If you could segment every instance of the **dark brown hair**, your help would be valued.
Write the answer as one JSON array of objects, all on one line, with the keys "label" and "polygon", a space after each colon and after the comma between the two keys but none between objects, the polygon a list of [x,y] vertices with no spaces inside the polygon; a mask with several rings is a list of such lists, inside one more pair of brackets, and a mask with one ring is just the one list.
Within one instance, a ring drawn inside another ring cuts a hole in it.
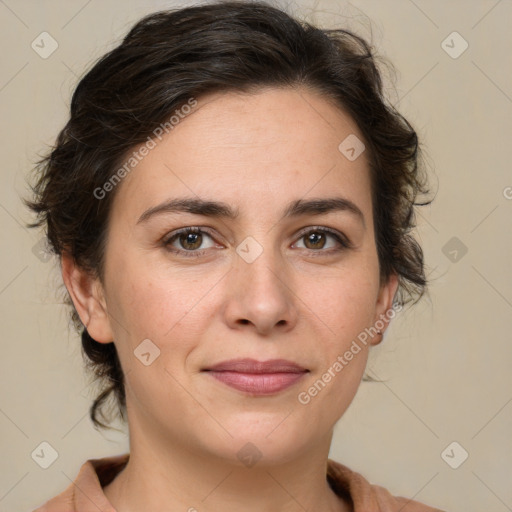
[{"label": "dark brown hair", "polygon": [[[384,283],[393,272],[399,276],[399,287],[396,301],[402,303],[419,300],[426,286],[422,249],[410,233],[414,225],[414,207],[419,204],[417,196],[428,192],[416,133],[409,123],[384,97],[382,79],[372,47],[362,38],[347,30],[321,30],[263,2],[241,2],[229,1],[154,13],[140,20],[118,46],[98,60],[79,82],[72,96],[69,120],[58,136],[55,144],[36,165],[37,180],[33,188],[35,196],[28,204],[38,217],[32,226],[45,226],[50,247],[55,254],[69,253],[79,266],[101,279],[109,213],[116,189],[99,199],[94,192],[108,181],[124,162],[128,152],[151,137],[155,129],[191,98],[218,91],[256,92],[263,87],[307,87],[339,106],[354,119],[362,134],[370,160],[375,231],[381,278]],[[103,389],[91,406],[90,415],[95,427],[109,428],[98,417],[99,412],[108,421],[103,409],[111,395],[116,399],[117,411],[125,420],[126,403],[123,374],[114,343],[100,344],[91,338],[73,309],[73,320],[82,333],[82,348],[87,368],[100,380]]]}]

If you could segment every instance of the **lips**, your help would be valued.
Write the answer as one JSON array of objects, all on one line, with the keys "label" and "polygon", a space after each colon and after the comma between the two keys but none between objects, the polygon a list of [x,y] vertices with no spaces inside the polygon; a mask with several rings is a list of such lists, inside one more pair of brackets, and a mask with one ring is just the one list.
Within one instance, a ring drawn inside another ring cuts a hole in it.
[{"label": "lips", "polygon": [[293,362],[282,359],[275,359],[261,362],[253,359],[236,359],[222,362],[208,368],[204,371],[229,371],[233,372],[257,374],[282,373],[300,373],[308,371],[308,370]]},{"label": "lips", "polygon": [[305,375],[309,370],[293,362],[283,359],[279,359],[264,361],[259,361],[252,359],[236,359],[222,362],[207,368],[203,370],[211,376],[227,385],[240,391],[254,395],[267,395],[277,393],[293,385]]}]

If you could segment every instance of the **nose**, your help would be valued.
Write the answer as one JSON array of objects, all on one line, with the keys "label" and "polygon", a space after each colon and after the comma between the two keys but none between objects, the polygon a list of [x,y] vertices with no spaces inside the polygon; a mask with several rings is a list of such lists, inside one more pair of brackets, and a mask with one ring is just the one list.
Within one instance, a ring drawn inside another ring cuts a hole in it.
[{"label": "nose", "polygon": [[227,298],[224,311],[226,323],[233,329],[251,329],[255,332],[262,335],[270,335],[275,332],[287,332],[295,326],[298,317],[297,306],[297,298],[294,293],[289,271],[279,257],[268,250],[264,250],[256,260],[249,263],[237,255],[232,268],[227,277]]}]

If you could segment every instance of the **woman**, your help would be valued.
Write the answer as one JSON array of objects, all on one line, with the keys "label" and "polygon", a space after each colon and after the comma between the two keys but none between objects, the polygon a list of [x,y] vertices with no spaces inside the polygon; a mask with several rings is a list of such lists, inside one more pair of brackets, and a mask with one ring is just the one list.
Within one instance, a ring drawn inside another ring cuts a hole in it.
[{"label": "woman", "polygon": [[328,457],[334,425],[348,408],[362,379],[370,346],[378,344],[391,320],[404,303],[420,297],[426,284],[421,249],[410,233],[417,194],[426,192],[414,129],[382,98],[381,79],[368,43],[344,30],[324,31],[297,21],[265,3],[225,2],[150,15],[135,25],[121,44],[100,60],[79,83],[72,99],[70,118],[49,156],[40,162],[33,207],[59,260],[89,365],[106,386],[91,408],[91,418],[97,427],[108,427],[103,409],[114,396],[120,416],[128,422],[131,453],[85,462],[74,484],[37,511],[140,511],[144,510],[347,511],[438,511],[407,498],[398,498]]}]

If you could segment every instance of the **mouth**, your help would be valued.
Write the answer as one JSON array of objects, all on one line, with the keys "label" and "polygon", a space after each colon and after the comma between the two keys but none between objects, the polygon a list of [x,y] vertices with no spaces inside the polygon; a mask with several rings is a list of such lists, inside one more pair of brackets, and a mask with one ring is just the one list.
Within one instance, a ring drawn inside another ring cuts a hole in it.
[{"label": "mouth", "polygon": [[309,370],[291,361],[280,359],[270,360],[261,362],[251,359],[237,359],[235,360],[225,361],[202,370],[217,380],[237,390],[253,395],[270,395],[280,392],[293,385],[307,374]]}]

